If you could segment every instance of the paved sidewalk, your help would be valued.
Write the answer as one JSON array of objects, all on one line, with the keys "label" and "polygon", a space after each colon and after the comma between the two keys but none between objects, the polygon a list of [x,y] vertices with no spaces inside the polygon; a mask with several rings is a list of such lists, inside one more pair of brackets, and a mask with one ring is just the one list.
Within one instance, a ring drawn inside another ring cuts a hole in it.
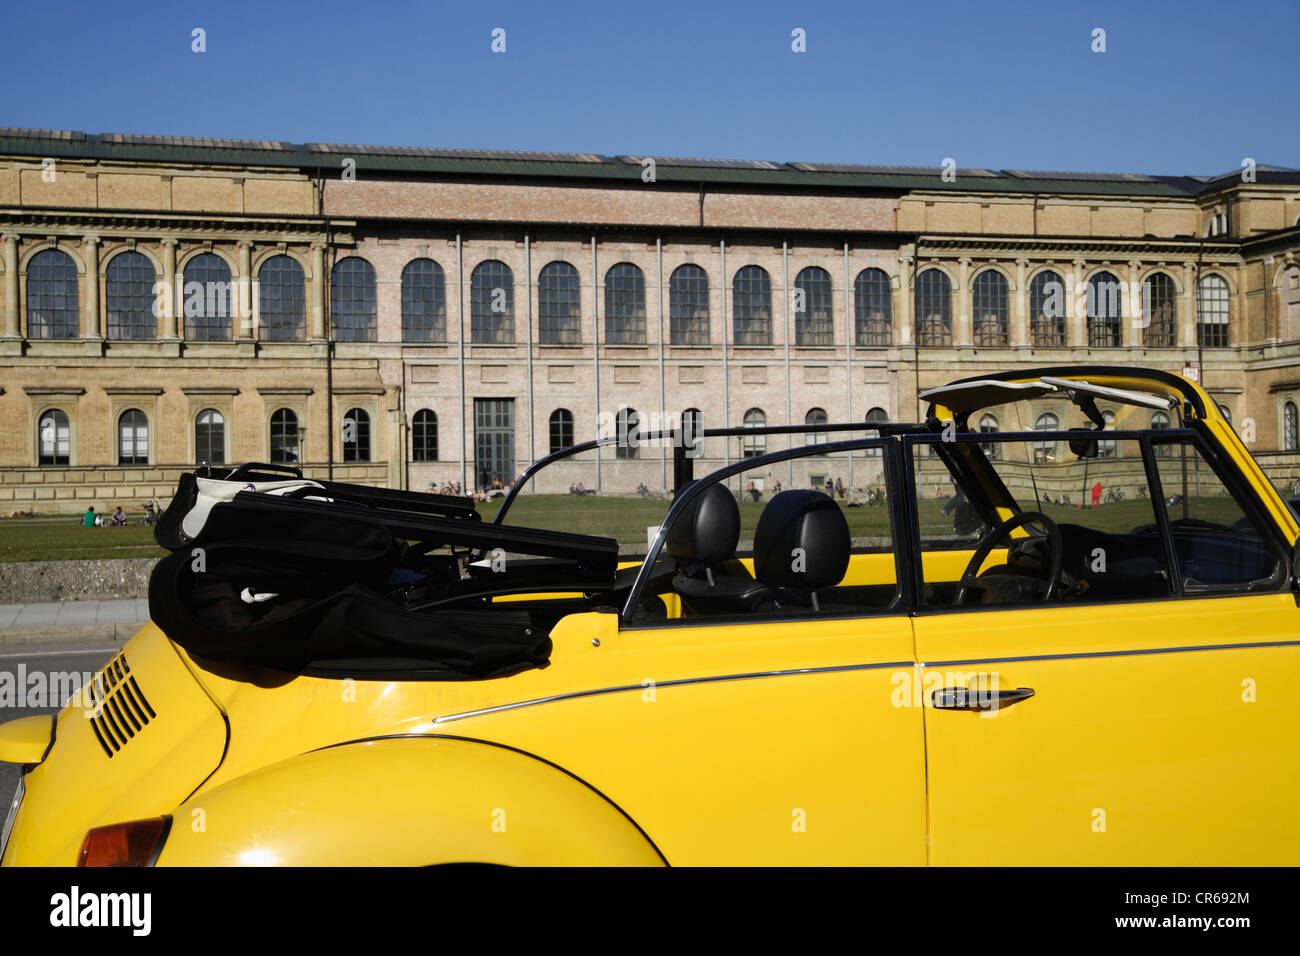
[{"label": "paved sidewalk", "polygon": [[102,640],[124,641],[135,633],[149,618],[147,599],[127,600],[51,602],[0,605],[0,645],[53,641]]}]

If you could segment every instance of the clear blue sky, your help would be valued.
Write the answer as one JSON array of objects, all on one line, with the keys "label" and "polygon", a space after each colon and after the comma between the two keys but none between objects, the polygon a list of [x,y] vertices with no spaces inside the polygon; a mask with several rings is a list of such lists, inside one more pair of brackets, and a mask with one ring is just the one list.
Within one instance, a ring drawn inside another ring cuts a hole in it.
[{"label": "clear blue sky", "polygon": [[[40,3],[10,4],[5,13],[0,126],[329,142],[926,165],[954,156],[960,166],[1163,173],[1219,173],[1239,168],[1242,158],[1300,168],[1300,1],[1256,0],[1246,3],[1041,0],[1023,3],[865,2],[804,3],[613,0],[602,2],[320,2],[304,4],[261,2],[86,4],[84,9]],[[490,52],[491,30],[506,29],[506,53]],[[807,53],[791,52],[791,30],[806,29]],[[191,52],[193,27],[206,29],[207,53]],[[1105,28],[1107,53],[1091,53],[1091,31]]]}]

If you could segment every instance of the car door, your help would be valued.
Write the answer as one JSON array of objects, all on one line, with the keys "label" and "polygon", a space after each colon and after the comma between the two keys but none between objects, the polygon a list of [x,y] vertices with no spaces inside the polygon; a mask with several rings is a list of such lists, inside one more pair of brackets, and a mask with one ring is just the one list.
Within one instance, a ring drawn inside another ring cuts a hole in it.
[{"label": "car door", "polygon": [[[1256,501],[1196,435],[1182,431],[1118,443],[1130,451],[1109,461],[1063,461],[1066,435],[1038,439],[1038,446],[1056,444],[1050,455],[1016,455],[1004,444],[1001,458],[1025,460],[1024,474],[1004,476],[1006,484],[1059,523],[1067,562],[1091,585],[1086,593],[1062,600],[952,607],[933,601],[915,617],[916,645],[925,691],[931,863],[942,865],[1061,864],[1262,865],[1300,862],[1300,830],[1294,814],[1294,793],[1300,777],[1292,690],[1300,679],[1300,609],[1288,582],[1285,554]],[[1097,481],[1123,498],[1095,506],[1048,504],[1059,488],[1091,488]]]}]

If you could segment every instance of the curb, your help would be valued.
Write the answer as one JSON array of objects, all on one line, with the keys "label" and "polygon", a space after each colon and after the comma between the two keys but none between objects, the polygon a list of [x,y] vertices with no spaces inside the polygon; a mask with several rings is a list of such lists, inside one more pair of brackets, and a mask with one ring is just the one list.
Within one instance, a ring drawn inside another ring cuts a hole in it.
[{"label": "curb", "polygon": [[99,624],[9,628],[0,631],[0,648],[50,643],[83,643],[106,642],[122,645],[149,622],[119,622]]}]

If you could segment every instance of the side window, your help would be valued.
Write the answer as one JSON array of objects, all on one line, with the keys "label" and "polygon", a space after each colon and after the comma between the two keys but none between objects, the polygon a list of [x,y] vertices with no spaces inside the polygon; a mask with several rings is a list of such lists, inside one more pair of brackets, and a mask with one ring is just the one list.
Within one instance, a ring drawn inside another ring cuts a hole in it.
[{"label": "side window", "polygon": [[[761,614],[801,616],[877,614],[897,608],[899,591],[891,513],[877,468],[866,465],[859,449],[851,472],[844,452],[808,456],[745,470],[709,488],[669,526],[660,560],[671,563],[671,572],[660,577],[658,595],[670,609],[669,617],[685,622]],[[879,453],[882,441],[870,447]]]},{"label": "side window", "polygon": [[1168,521],[1183,588],[1188,594],[1219,591],[1270,589],[1280,586],[1286,579],[1285,564],[1194,443],[1187,439],[1164,443],[1157,458],[1164,508]]},{"label": "side window", "polygon": [[[929,606],[1039,604],[1046,600],[1055,545],[1051,529],[1059,536],[1061,572],[1051,602],[1079,604],[1124,598],[1161,598],[1171,596],[1164,549],[1140,451],[1134,433],[1112,432],[1115,450],[1104,457],[1078,457],[1069,445],[1078,435],[1058,432],[990,442],[985,435],[960,436],[958,442],[932,442],[935,454],[918,453],[914,458],[924,600]],[[999,531],[998,527],[1024,512],[1038,512],[1052,522],[1050,527],[1037,520]],[[1046,445],[1053,447],[1053,455],[1042,454]]]}]

